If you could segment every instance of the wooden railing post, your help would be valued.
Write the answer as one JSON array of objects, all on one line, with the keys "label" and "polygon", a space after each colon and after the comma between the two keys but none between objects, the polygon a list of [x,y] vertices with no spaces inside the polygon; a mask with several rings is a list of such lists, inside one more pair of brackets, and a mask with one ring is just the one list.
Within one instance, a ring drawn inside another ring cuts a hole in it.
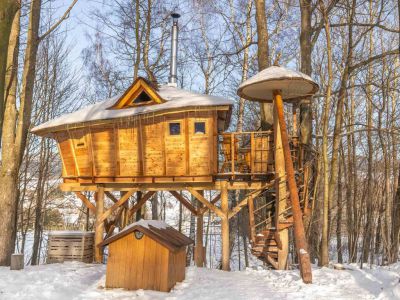
[{"label": "wooden railing post", "polygon": [[235,170],[235,137],[234,133],[231,133],[231,170],[232,176],[234,176]]}]

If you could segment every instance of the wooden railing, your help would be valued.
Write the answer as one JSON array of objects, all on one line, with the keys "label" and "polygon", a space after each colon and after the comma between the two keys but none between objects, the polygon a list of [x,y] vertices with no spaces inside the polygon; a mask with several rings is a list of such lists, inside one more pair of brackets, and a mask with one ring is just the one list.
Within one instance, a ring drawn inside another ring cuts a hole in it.
[{"label": "wooden railing", "polygon": [[[218,175],[228,175],[233,176],[238,175],[265,176],[274,172],[274,136],[272,131],[256,131],[254,132],[239,132],[223,133],[218,137],[219,141],[218,157],[219,157]],[[292,151],[292,157],[296,170],[298,166],[297,157],[299,152],[297,139],[293,138],[291,141]]]}]

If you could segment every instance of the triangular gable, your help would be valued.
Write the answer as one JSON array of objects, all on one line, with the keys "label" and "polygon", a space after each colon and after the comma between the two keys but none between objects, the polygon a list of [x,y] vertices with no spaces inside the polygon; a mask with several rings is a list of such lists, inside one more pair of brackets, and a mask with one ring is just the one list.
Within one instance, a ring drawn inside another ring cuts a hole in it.
[{"label": "triangular gable", "polygon": [[156,91],[147,80],[139,76],[128,89],[124,93],[117,101],[114,105],[108,109],[121,109],[134,107],[139,106],[143,106],[159,104],[166,102],[162,99]]}]

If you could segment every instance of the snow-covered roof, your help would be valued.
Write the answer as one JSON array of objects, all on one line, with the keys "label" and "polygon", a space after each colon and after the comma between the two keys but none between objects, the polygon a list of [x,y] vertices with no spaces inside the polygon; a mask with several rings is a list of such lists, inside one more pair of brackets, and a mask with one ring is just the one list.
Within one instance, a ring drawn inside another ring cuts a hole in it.
[{"label": "snow-covered roof", "polygon": [[44,130],[48,131],[52,128],[60,126],[93,121],[113,119],[127,117],[166,110],[189,107],[216,106],[232,106],[234,101],[217,96],[201,94],[162,84],[156,92],[162,97],[165,102],[157,105],[139,106],[130,108],[118,109],[110,109],[120,98],[122,94],[100,102],[85,107],[72,113],[66,114],[37,126],[32,129],[31,132],[36,133]]},{"label": "snow-covered roof", "polygon": [[273,100],[273,90],[281,90],[283,100],[290,100],[296,98],[312,95],[318,91],[318,84],[307,75],[298,71],[276,66],[272,66],[261,71],[241,84],[237,92],[240,97],[250,100],[269,102]]},{"label": "snow-covered roof", "polygon": [[121,231],[113,235],[102,242],[99,246],[105,246],[119,239],[124,237],[132,232],[139,231],[173,251],[175,251],[185,246],[189,245],[194,242],[189,238],[169,225],[162,221],[152,220],[147,220],[141,219],[140,221],[133,223],[125,228]]},{"label": "snow-covered roof", "polygon": [[159,229],[165,229],[170,226],[166,223],[162,221],[156,220],[148,220],[142,219],[125,227],[120,233],[130,230],[132,227],[137,226],[141,226],[145,228],[150,228],[150,226]]}]

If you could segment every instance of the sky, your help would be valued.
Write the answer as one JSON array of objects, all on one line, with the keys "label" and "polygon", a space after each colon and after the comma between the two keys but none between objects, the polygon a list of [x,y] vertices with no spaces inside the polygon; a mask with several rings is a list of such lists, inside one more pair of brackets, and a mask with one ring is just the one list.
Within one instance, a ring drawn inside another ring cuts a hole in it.
[{"label": "sky", "polygon": [[[78,68],[82,67],[81,57],[81,52],[88,44],[86,34],[91,32],[91,28],[94,26],[89,17],[90,12],[95,7],[103,6],[103,1],[99,0],[78,0],[71,12],[69,18],[64,21],[62,25],[58,30],[68,32],[67,36],[67,40],[71,50],[70,60],[73,65]],[[72,2],[72,0],[55,0],[53,6],[57,11],[53,14],[53,19],[57,20],[61,17]]]}]

